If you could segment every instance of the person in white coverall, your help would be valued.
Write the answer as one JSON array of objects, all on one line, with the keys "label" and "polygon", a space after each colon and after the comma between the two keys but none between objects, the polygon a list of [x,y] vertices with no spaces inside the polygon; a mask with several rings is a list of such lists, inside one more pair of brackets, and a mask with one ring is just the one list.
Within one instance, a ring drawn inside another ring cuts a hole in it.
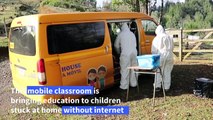
[{"label": "person in white coverall", "polygon": [[[152,44],[152,54],[160,54],[160,63],[162,71],[164,83],[165,90],[168,91],[170,89],[171,83],[171,72],[173,68],[173,50],[174,46],[172,37],[166,34],[164,28],[160,25],[155,29],[156,36],[153,41]],[[161,78],[159,72],[157,75],[157,81],[156,86],[158,92],[161,87]]]},{"label": "person in white coverall", "polygon": [[121,28],[121,32],[118,35],[116,39],[114,44],[115,50],[119,55],[120,52],[120,65],[121,69],[120,71],[121,75],[120,88],[124,90],[128,88],[129,83],[128,82],[130,79],[130,86],[133,87],[137,86],[136,76],[135,75],[133,71],[130,72],[130,70],[126,68],[130,66],[135,66],[137,65],[137,61],[136,57],[137,55],[136,42],[136,38],[134,34],[134,33],[131,32],[126,23],[124,23]]}]

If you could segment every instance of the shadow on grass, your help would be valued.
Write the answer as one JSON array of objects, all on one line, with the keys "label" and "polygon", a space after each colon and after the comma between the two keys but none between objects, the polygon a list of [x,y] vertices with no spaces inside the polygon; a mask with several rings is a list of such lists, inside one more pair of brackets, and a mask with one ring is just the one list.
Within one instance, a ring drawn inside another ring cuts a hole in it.
[{"label": "shadow on grass", "polygon": [[[194,82],[196,78],[204,77],[212,79],[213,73],[213,65],[195,64],[177,64],[176,66],[175,64],[172,73],[172,83],[170,91],[166,92],[166,96],[179,96],[185,94],[193,94]],[[154,75],[146,75],[142,74],[139,78],[139,82],[140,90],[138,94],[137,89],[138,88],[130,88],[129,99],[127,102],[129,102],[137,100],[141,100],[147,98],[152,98],[153,94],[153,89]],[[100,97],[112,99],[121,99],[122,102],[126,102],[126,91],[121,90],[119,89],[119,85],[116,85],[113,87],[100,92],[100,94],[93,96],[85,97],[92,100],[94,97],[98,98]],[[96,104],[88,103],[90,104],[85,104],[79,103],[81,104],[76,104],[77,105],[76,106],[83,105],[89,105],[87,106],[96,105],[116,105],[114,104]],[[160,97],[163,98],[163,93],[161,92],[156,92],[156,98]],[[67,106],[71,104],[69,104],[61,104],[57,106]],[[75,106],[73,103],[72,106]]]}]

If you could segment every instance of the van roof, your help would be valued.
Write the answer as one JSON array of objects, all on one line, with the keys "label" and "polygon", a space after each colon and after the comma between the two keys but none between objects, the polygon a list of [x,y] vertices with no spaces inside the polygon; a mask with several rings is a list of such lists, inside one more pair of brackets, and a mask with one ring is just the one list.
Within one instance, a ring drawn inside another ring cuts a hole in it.
[{"label": "van roof", "polygon": [[19,19],[24,17],[25,20],[27,16],[28,17],[31,17],[36,18],[39,22],[40,23],[44,23],[61,22],[75,21],[88,20],[86,21],[93,20],[107,20],[114,19],[112,20],[120,19],[124,19],[139,18],[148,19],[152,19],[151,17],[147,15],[142,13],[132,12],[75,12],[71,13],[59,13],[43,14],[39,14],[24,16],[15,19]]}]

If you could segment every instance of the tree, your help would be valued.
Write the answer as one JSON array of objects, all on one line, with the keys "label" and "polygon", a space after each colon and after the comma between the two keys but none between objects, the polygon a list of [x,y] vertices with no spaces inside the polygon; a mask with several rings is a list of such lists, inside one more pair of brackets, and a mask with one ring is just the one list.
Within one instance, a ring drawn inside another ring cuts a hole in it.
[{"label": "tree", "polygon": [[15,9],[16,11],[15,16],[17,17],[27,15],[33,14],[37,14],[38,13],[38,9],[40,4],[40,0],[17,0],[17,1],[16,5],[17,4],[20,6],[16,6]]},{"label": "tree", "polygon": [[[165,25],[167,26],[165,27],[172,28],[180,28],[182,24],[182,18],[181,20],[183,12],[181,8],[181,4],[179,3],[175,4],[177,5],[174,4],[170,5],[170,6],[165,14],[165,20],[164,22],[166,22]],[[164,24],[164,23],[162,23],[164,21],[161,21],[161,23]]]},{"label": "tree", "polygon": [[212,1],[208,0],[202,0],[204,1],[196,0],[186,0],[186,2],[184,3],[175,3],[177,4],[171,3],[167,3],[164,10],[166,11],[165,14],[165,20],[161,22],[163,22],[168,28],[178,28],[193,29],[205,28],[209,28],[213,26],[213,16],[212,14],[213,10],[213,6]]},{"label": "tree", "polygon": [[163,17],[163,15],[164,11],[163,13],[164,7],[164,0],[161,0],[161,8],[160,17],[160,21],[158,22],[162,23]]},{"label": "tree", "polygon": [[136,5],[135,10],[136,12],[140,12],[140,1],[138,0],[136,0]]},{"label": "tree", "polygon": [[156,6],[157,0],[152,0],[152,3],[151,1],[149,7],[148,12],[149,10],[148,15],[150,15],[151,17],[152,12],[156,10]]},{"label": "tree", "polygon": [[112,0],[112,6],[113,10],[118,11],[122,11],[118,8],[120,8],[120,6],[127,8],[129,8],[124,10],[129,11],[139,12],[144,11],[140,9],[143,8],[145,9],[144,12],[145,13],[149,15],[151,15],[151,14],[154,10],[156,8],[156,4],[157,0]]},{"label": "tree", "polygon": [[49,5],[50,6],[64,8],[69,9],[73,9],[75,11],[85,12],[86,11],[96,11],[96,0],[43,0],[41,4],[41,6]]}]

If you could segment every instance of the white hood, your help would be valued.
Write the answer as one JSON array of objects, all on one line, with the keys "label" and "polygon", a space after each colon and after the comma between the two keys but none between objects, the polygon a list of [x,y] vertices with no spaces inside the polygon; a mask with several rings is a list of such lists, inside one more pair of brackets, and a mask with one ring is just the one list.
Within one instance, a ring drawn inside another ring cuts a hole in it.
[{"label": "white hood", "polygon": [[125,23],[124,22],[121,28],[121,31],[125,31],[129,30],[128,25]]},{"label": "white hood", "polygon": [[165,33],[165,32],[164,28],[160,25],[159,24],[155,31],[156,35],[161,35],[159,34]]}]

